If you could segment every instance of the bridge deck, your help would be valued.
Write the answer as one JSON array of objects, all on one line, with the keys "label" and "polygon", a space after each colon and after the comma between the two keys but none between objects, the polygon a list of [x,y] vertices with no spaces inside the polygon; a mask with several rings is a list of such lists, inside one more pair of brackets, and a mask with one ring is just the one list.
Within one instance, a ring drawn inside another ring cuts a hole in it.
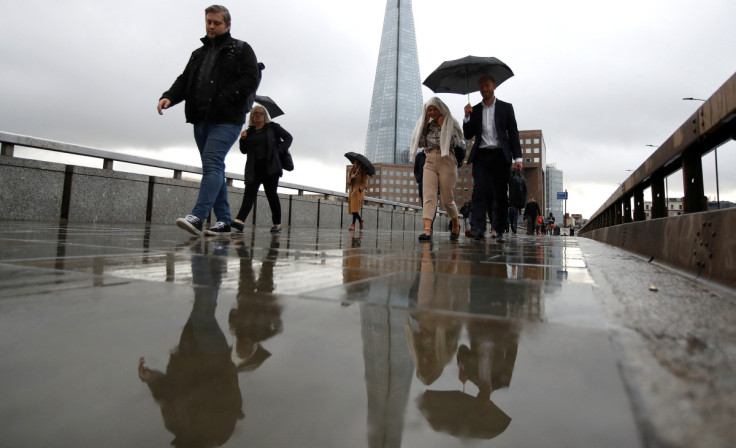
[{"label": "bridge deck", "polygon": [[448,233],[437,232],[434,243],[419,244],[415,233],[290,229],[274,237],[264,228],[225,238],[192,238],[173,226],[95,225],[54,226],[4,221],[0,235],[0,446],[167,446],[176,437],[176,445],[275,446],[490,446],[630,447],[648,445],[695,446],[732,446],[736,441],[732,423],[736,414],[734,294],[692,280],[595,241],[570,237],[515,236],[506,244],[448,241]]}]

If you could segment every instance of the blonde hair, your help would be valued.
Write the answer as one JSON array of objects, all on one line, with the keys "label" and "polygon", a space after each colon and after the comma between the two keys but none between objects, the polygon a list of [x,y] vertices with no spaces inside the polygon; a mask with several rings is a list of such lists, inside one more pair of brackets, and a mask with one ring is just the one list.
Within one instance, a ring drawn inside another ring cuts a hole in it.
[{"label": "blonde hair", "polygon": [[264,114],[265,122],[266,124],[272,121],[269,113],[267,109],[263,106],[257,103],[254,103],[252,108],[249,114],[248,125],[248,127],[255,126],[255,124],[253,121],[253,113],[256,109],[260,109]]}]

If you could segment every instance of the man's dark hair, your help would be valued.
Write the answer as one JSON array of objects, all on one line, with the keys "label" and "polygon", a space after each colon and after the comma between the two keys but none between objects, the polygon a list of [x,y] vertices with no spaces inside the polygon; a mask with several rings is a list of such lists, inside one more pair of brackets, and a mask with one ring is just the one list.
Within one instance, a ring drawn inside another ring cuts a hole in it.
[{"label": "man's dark hair", "polygon": [[213,5],[205,8],[205,15],[212,13],[221,13],[226,24],[230,24],[231,20],[231,16],[228,9],[224,6],[220,5]]},{"label": "man's dark hair", "polygon": [[490,75],[484,74],[478,79],[479,84],[484,81],[484,80],[489,79],[494,83],[492,84],[497,84],[494,78]]}]

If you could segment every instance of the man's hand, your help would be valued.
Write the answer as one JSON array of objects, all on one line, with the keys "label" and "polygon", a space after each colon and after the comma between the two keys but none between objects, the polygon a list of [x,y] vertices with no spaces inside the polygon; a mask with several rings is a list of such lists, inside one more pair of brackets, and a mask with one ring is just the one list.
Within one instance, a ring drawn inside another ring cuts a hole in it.
[{"label": "man's hand", "polygon": [[467,104],[464,109],[466,119],[469,118],[470,115],[472,111],[472,106],[471,104]]},{"label": "man's hand", "polygon": [[522,170],[522,162],[515,162],[514,167],[516,169],[520,171]]},{"label": "man's hand", "polygon": [[164,109],[168,109],[171,103],[171,101],[170,100],[166,98],[162,98],[159,102],[157,108],[159,115],[163,115],[163,111]]}]

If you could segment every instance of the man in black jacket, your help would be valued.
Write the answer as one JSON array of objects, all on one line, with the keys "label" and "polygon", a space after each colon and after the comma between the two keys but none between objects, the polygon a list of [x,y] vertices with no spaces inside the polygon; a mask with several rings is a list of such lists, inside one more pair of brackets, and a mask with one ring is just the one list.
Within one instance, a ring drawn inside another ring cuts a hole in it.
[{"label": "man in black jacket", "polygon": [[232,38],[230,34],[231,19],[229,11],[222,5],[214,5],[206,8],[206,36],[201,39],[203,46],[193,52],[183,72],[175,81],[169,90],[162,95],[157,108],[160,115],[164,110],[185,100],[185,114],[187,122],[193,124],[195,140],[200,153],[203,172],[198,199],[190,215],[176,220],[179,227],[195,235],[201,235],[203,223],[213,208],[217,219],[216,225],[204,232],[208,234],[229,233],[231,217],[227,194],[224,158],[237,139],[260,81],[260,71],[256,57],[251,47],[245,42]]},{"label": "man in black jacket", "polygon": [[533,196],[530,196],[529,201],[526,205],[524,211],[524,219],[527,220],[527,234],[532,235],[536,234],[537,217],[542,213],[538,204],[535,200]]},{"label": "man in black jacket", "polygon": [[470,229],[466,230],[466,236],[475,239],[483,239],[486,228],[486,216],[495,216],[492,222],[499,242],[503,242],[508,210],[508,178],[512,164],[517,170],[522,170],[522,155],[518,131],[513,106],[496,98],[495,91],[497,84],[491,76],[482,76],[478,82],[483,101],[475,106],[465,105],[463,131],[466,139],[476,139],[468,157],[467,164],[472,164],[472,172],[474,185],[472,197],[473,217]]}]

